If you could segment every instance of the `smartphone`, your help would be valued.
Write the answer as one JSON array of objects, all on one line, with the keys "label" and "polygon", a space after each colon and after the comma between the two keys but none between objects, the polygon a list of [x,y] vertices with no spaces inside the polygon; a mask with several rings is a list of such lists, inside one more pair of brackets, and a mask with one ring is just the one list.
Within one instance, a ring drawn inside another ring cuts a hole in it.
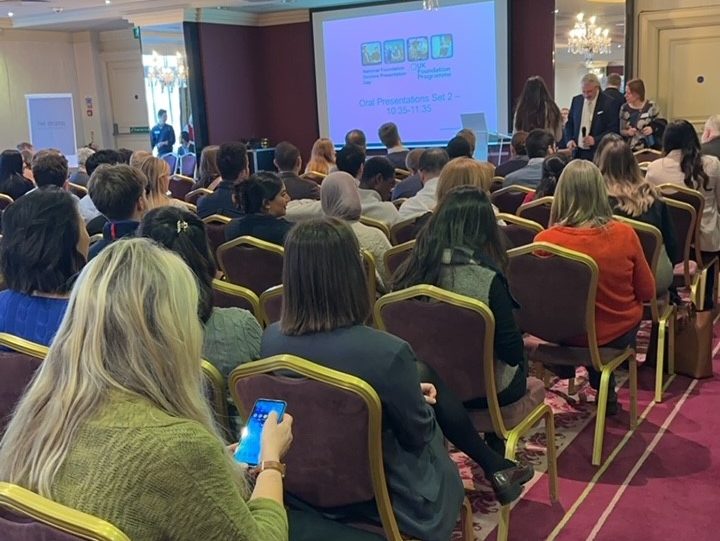
[{"label": "smartphone", "polygon": [[258,465],[260,461],[262,432],[265,421],[271,412],[276,412],[278,417],[278,422],[281,422],[287,405],[285,401],[266,399],[258,399],[255,403],[245,426],[242,430],[238,447],[234,456],[237,461],[252,466]]}]

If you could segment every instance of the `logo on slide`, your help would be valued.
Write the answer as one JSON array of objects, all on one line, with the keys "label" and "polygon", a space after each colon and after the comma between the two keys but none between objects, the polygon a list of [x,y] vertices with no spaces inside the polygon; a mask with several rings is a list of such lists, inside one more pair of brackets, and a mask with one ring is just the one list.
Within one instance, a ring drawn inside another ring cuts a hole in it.
[{"label": "logo on slide", "polygon": [[453,55],[453,46],[454,46],[452,34],[442,34],[440,35],[435,35],[431,37],[431,44],[432,58],[435,59],[451,58]]},{"label": "logo on slide", "polygon": [[382,46],[381,42],[377,41],[378,42],[372,42],[364,43],[361,45],[362,65],[376,65],[382,63],[382,56],[381,52]]},{"label": "logo on slide", "polygon": [[405,61],[405,42],[401,39],[395,39],[383,42],[384,56],[384,62],[388,64],[397,63],[401,63]]},{"label": "logo on slide", "polygon": [[407,40],[408,57],[409,61],[415,62],[418,61],[426,61],[429,57],[429,42],[427,37],[412,37]]}]

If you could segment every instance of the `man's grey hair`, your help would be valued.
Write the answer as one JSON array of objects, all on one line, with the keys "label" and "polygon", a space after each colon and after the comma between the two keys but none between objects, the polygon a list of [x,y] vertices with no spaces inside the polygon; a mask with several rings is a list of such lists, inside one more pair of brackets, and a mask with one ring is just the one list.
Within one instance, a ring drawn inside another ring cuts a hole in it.
[{"label": "man's grey hair", "polygon": [[593,73],[586,73],[581,80],[581,85],[590,84],[591,84],[595,86],[600,87],[601,85],[599,78]]},{"label": "man's grey hair", "polygon": [[710,116],[706,122],[705,127],[706,130],[710,130],[714,133],[720,134],[720,114],[716,114],[711,116]]},{"label": "man's grey hair", "polygon": [[89,157],[95,153],[95,151],[88,147],[82,147],[77,150],[77,157],[79,166],[84,167],[86,162]]}]

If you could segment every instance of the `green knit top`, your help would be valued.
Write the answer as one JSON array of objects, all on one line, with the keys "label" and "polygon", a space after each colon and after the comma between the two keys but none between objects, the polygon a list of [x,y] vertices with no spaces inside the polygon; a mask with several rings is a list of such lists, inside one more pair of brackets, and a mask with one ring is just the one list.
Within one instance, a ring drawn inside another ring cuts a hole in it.
[{"label": "green knit top", "polygon": [[144,399],[120,392],[111,392],[105,407],[82,428],[55,480],[52,489],[52,498],[60,503],[107,520],[120,529],[134,541],[170,540],[204,541],[211,540],[234,541],[288,541],[288,524],[285,509],[276,502],[268,499],[256,499],[246,502],[232,477],[232,467],[227,460],[222,443],[197,422],[173,417],[163,412]]}]

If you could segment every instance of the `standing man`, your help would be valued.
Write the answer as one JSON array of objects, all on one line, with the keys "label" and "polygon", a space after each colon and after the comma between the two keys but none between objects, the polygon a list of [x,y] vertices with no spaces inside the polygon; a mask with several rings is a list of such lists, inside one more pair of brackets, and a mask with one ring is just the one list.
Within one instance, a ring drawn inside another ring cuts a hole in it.
[{"label": "standing man", "polygon": [[581,94],[573,98],[564,132],[567,148],[573,151],[574,158],[593,160],[596,147],[604,135],[611,132],[619,133],[619,117],[616,107],[615,102],[602,92],[599,79],[595,74],[589,73],[581,79]]},{"label": "standing man", "polygon": [[157,114],[158,124],[154,126],[151,132],[151,145],[152,149],[157,149],[157,155],[162,156],[165,154],[172,153],[176,141],[175,134],[173,127],[167,123],[167,111],[163,109],[160,109]]}]

